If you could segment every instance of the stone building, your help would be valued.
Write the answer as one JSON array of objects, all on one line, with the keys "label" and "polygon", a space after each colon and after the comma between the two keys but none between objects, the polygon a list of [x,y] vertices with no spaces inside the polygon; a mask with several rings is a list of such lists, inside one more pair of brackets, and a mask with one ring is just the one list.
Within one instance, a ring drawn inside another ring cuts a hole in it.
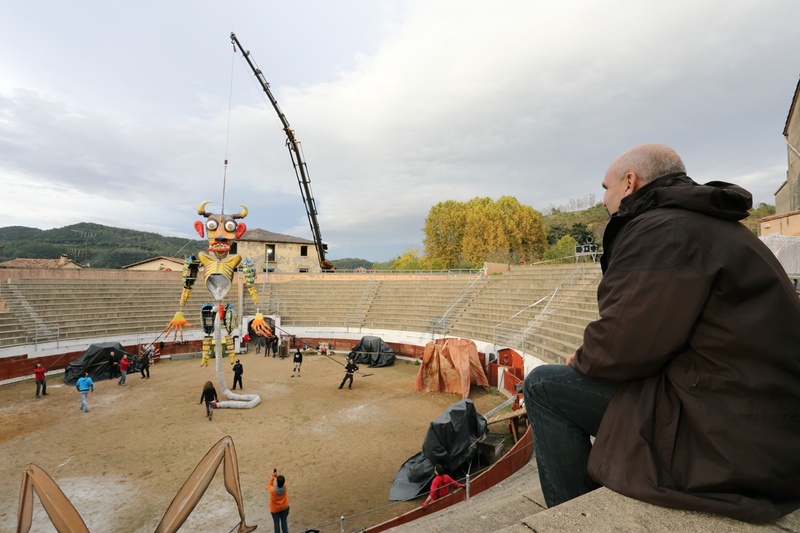
[{"label": "stone building", "polygon": [[66,254],[62,254],[58,259],[45,259],[23,258],[18,258],[8,261],[0,263],[0,268],[36,269],[82,269],[83,267],[71,259],[70,260]]},{"label": "stone building", "polygon": [[268,272],[283,273],[318,273],[322,271],[314,240],[312,240],[276,233],[261,229],[256,228],[247,230],[237,242],[235,252],[243,258],[249,258],[255,265],[257,272],[265,272],[264,266],[268,264]]},{"label": "stone building", "polygon": [[761,220],[761,235],[778,234],[792,236],[800,236],[800,80],[795,90],[783,132],[787,147],[788,168],[786,180],[775,193],[776,214]]},{"label": "stone building", "polygon": [[123,266],[122,268],[126,270],[135,270],[139,271],[143,270],[148,271],[182,271],[185,260],[184,258],[177,258],[162,256],[156,257]]}]

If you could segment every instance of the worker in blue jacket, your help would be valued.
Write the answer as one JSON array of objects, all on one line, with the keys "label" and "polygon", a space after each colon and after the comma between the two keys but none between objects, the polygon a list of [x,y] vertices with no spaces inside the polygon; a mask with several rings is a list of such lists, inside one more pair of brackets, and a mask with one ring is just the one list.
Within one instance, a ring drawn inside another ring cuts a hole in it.
[{"label": "worker in blue jacket", "polygon": [[92,378],[89,375],[88,371],[85,371],[83,376],[77,380],[76,387],[79,392],[81,396],[81,405],[80,409],[88,414],[89,408],[87,402],[87,396],[89,392],[94,390]]}]

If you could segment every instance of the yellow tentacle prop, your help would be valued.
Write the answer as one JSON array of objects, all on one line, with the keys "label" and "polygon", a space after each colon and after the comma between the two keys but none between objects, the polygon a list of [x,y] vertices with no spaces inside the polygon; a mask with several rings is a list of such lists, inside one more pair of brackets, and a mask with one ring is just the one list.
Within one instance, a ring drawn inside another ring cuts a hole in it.
[{"label": "yellow tentacle prop", "polygon": [[168,325],[165,331],[165,337],[168,337],[170,333],[173,333],[173,343],[177,338],[179,332],[182,343],[183,339],[183,327],[192,327],[192,324],[188,323],[184,315],[183,310],[178,310]]},{"label": "yellow tentacle prop", "polygon": [[252,327],[255,332],[259,335],[265,337],[271,337],[273,334],[272,330],[266,322],[263,315],[260,311],[256,313],[255,317],[252,322]]}]

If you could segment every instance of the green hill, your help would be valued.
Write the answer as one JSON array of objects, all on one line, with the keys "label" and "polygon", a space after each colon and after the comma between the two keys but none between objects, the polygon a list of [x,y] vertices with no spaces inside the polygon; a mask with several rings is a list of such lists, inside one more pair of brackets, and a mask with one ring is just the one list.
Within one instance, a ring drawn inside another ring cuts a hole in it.
[{"label": "green hill", "polygon": [[111,227],[90,223],[81,223],[47,230],[17,226],[0,228],[0,262],[20,258],[55,259],[65,253],[71,259],[84,266],[88,265],[94,268],[117,268],[158,256],[176,257],[181,258],[206,248],[207,241],[164,236],[154,233]]}]

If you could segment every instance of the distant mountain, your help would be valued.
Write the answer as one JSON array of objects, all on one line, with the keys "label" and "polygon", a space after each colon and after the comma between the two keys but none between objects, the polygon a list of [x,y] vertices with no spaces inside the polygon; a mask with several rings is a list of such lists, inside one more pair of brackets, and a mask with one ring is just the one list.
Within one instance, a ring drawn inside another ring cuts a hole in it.
[{"label": "distant mountain", "polygon": [[[63,254],[81,265],[93,268],[106,268],[117,269],[130,264],[159,256],[183,258],[207,249],[207,240],[195,240],[176,237],[166,237],[155,233],[110,227],[92,223],[81,223],[48,230],[18,226],[0,228],[0,262],[8,261],[16,258],[57,259]],[[332,261],[335,267],[341,269],[354,269],[360,266],[370,268],[373,263],[362,259],[347,258]]]},{"label": "distant mountain", "polygon": [[79,264],[96,268],[117,268],[158,256],[176,257],[181,258],[205,249],[208,241],[163,236],[155,233],[110,227],[92,223],[80,223],[72,225],[48,230],[18,226],[0,228],[0,262],[21,258],[55,259],[64,254]]}]

